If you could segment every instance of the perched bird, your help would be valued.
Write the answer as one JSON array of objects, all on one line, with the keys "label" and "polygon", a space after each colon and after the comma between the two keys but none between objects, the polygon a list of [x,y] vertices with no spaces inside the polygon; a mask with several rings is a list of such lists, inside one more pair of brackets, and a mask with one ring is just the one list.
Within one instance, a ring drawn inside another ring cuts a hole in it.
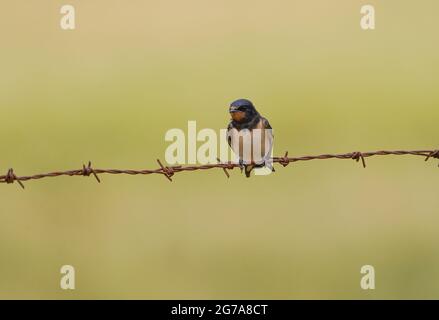
[{"label": "perched bird", "polygon": [[256,109],[252,102],[246,99],[239,99],[231,103],[229,110],[231,116],[231,120],[227,129],[227,135],[228,143],[234,153],[238,156],[241,167],[244,170],[246,177],[250,177],[251,171],[255,168],[267,167],[274,171],[271,160],[271,154],[274,138],[271,127],[267,119],[261,116]]}]

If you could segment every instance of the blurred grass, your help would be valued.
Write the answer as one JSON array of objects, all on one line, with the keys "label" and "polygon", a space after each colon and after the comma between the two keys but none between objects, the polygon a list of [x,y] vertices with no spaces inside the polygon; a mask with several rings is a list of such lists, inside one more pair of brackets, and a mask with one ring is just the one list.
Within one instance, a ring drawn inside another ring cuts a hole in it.
[{"label": "blurred grass", "polygon": [[[250,97],[276,130],[275,154],[288,150],[293,155],[389,149],[420,149],[437,147],[437,124],[439,95],[436,89],[438,69],[436,2],[409,3],[372,1],[377,11],[377,31],[365,32],[358,27],[361,1],[275,1],[271,3],[250,1],[211,3],[194,0],[184,2],[120,1],[73,1],[77,11],[77,30],[65,33],[58,28],[61,1],[29,2],[9,2],[1,12],[0,109],[2,117],[0,170],[13,167],[18,175],[77,167],[90,159],[96,167],[156,168],[155,159],[165,157],[164,132],[173,127],[186,128],[188,120],[197,120],[198,128],[224,129],[228,121],[227,106],[236,97]],[[178,175],[172,184],[160,176],[135,177],[103,176],[101,186],[87,178],[59,178],[27,183],[24,193],[16,186],[0,185],[0,298],[439,298],[438,205],[435,178],[438,173],[434,160],[425,164],[421,158],[370,158],[367,171],[352,161],[319,161],[294,164],[267,177],[244,179],[236,169],[228,181],[221,171]],[[59,268],[66,263],[76,266],[78,287],[73,293],[59,290]],[[360,290],[360,266],[371,263],[377,270],[376,291],[368,292]]]}]

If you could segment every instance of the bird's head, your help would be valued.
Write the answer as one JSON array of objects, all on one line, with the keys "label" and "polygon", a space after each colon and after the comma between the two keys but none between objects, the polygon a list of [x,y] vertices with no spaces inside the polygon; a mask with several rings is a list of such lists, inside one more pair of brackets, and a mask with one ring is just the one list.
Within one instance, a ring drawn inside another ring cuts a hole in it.
[{"label": "bird's head", "polygon": [[229,108],[229,111],[231,115],[233,121],[239,122],[243,122],[250,121],[256,116],[258,115],[258,113],[255,108],[252,102],[246,99],[239,99],[233,102],[232,102]]}]

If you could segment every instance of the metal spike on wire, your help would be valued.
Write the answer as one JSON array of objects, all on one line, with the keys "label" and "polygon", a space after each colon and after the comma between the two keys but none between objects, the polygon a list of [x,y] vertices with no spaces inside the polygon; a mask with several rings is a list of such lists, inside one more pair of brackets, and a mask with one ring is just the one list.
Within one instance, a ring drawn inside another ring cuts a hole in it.
[{"label": "metal spike on wire", "polygon": [[[23,182],[31,180],[37,180],[50,177],[71,176],[83,176],[88,177],[92,175],[100,184],[101,180],[99,175],[106,174],[146,175],[151,174],[159,174],[163,175],[172,183],[172,177],[177,173],[188,171],[192,171],[207,170],[216,168],[220,168],[229,179],[230,175],[228,171],[241,166],[239,163],[231,162],[222,162],[217,158],[218,163],[192,166],[166,166],[157,158],[157,163],[161,166],[157,169],[130,170],[112,169],[97,169],[93,168],[90,160],[87,166],[83,165],[81,169],[54,172],[38,174],[27,176],[17,176],[12,168],[8,169],[6,174],[0,176],[0,183],[12,184],[16,181],[24,190]],[[365,159],[374,156],[388,156],[392,155],[397,156],[408,155],[425,157],[425,162],[432,158],[439,159],[439,150],[420,150],[410,151],[398,150],[393,151],[355,152],[340,154],[324,154],[312,156],[289,157],[287,152],[281,157],[272,157],[272,163],[278,163],[285,167],[291,163],[303,161],[334,159],[350,159],[358,162],[361,160],[363,168],[367,168]]]}]

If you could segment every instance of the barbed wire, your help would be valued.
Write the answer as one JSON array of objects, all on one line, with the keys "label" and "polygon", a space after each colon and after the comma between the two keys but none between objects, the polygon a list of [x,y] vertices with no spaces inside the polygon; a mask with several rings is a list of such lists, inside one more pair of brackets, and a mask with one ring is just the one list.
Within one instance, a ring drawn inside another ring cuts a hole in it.
[{"label": "barbed wire", "polygon": [[[133,170],[109,169],[97,169],[93,168],[91,162],[79,169],[38,174],[27,176],[17,176],[11,167],[5,175],[0,176],[0,183],[12,184],[16,181],[24,189],[23,181],[36,180],[52,177],[69,176],[93,176],[100,184],[101,180],[98,175],[106,174],[119,175],[117,174],[132,175],[137,175],[160,174],[165,176],[168,180],[172,182],[172,177],[177,173],[189,171],[207,170],[217,168],[222,169],[228,178],[230,177],[228,170],[232,170],[242,166],[238,163],[234,162],[222,162],[217,158],[218,164],[211,164],[188,166],[164,166],[158,158],[157,160],[159,168],[155,169]],[[439,150],[424,150],[406,151],[402,150],[390,151],[384,151],[364,152],[353,152],[341,154],[324,154],[311,156],[289,157],[287,152],[281,157],[273,157],[271,162],[277,163],[285,167],[294,162],[315,160],[338,159],[351,159],[358,162],[361,160],[363,167],[366,168],[366,163],[365,159],[374,156],[384,156],[393,155],[397,156],[406,155],[420,156],[425,157],[425,162],[432,158],[439,159]]]}]

